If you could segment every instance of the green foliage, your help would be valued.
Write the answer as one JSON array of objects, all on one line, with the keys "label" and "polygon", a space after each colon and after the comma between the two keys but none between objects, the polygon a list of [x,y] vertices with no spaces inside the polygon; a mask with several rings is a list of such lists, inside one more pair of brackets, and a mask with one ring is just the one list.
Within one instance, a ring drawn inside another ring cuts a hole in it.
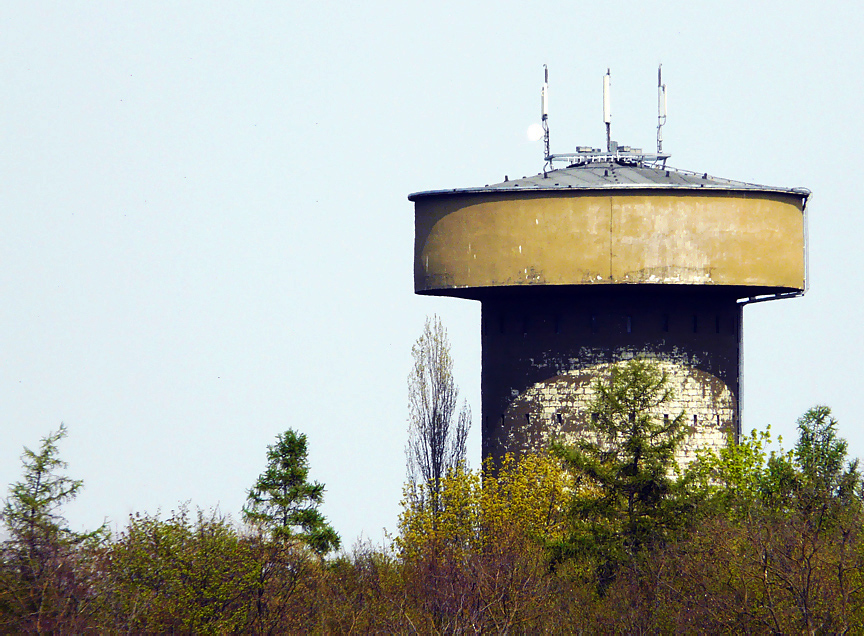
[{"label": "green foliage", "polygon": [[755,514],[776,514],[788,516],[796,512],[822,507],[831,514],[859,505],[861,477],[857,460],[847,461],[847,442],[837,436],[837,423],[828,407],[818,405],[808,410],[798,421],[799,438],[791,451],[767,450],[772,442],[769,427],[760,433],[754,430],[736,444],[732,440],[720,451],[703,451],[689,469],[690,474],[707,500],[707,505],[731,519],[739,522]]},{"label": "green foliage", "polygon": [[67,464],[59,458],[57,444],[68,433],[62,423],[58,430],[43,438],[38,452],[25,447],[22,457],[23,479],[12,484],[1,515],[9,537],[3,542],[0,578],[0,625],[28,631],[52,630],[57,623],[70,624],[89,611],[80,591],[84,583],[74,558],[75,550],[85,544],[95,545],[107,535],[104,527],[90,533],[76,533],[68,528],[61,511],[62,505],[74,499],[84,484],[60,473]]},{"label": "green foliage", "polygon": [[402,562],[406,603],[422,611],[411,618],[417,631],[442,633],[531,631],[530,626],[540,628],[552,602],[550,589],[553,585],[543,547],[545,541],[560,537],[563,528],[566,480],[560,461],[548,454],[540,453],[516,458],[508,454],[497,471],[489,461],[482,472],[462,469],[453,470],[441,479],[437,510],[429,497],[412,497],[413,487],[407,486],[396,544]]},{"label": "green foliage", "polygon": [[99,569],[103,574],[97,589],[101,602],[101,630],[140,633],[273,633],[280,630],[301,631],[308,629],[311,611],[308,595],[313,594],[320,578],[320,566],[302,547],[281,541],[275,542],[256,534],[241,534],[230,520],[216,512],[191,515],[185,505],[165,519],[145,514],[131,515],[127,529],[100,554]]},{"label": "green foliage", "polygon": [[[400,534],[391,547],[361,545],[328,561],[318,557],[302,539],[302,525],[281,533],[263,521],[242,530],[218,513],[189,513],[185,506],[166,518],[137,513],[114,539],[100,543],[66,529],[59,506],[80,490],[80,483],[62,475],[56,447],[65,429],[46,437],[40,451],[24,453],[25,477],[12,487],[3,514],[10,534],[0,553],[0,633],[562,633],[864,633],[864,514],[857,462],[847,460],[847,445],[827,407],[811,408],[798,422],[798,440],[790,451],[772,450],[770,431],[756,432],[716,452],[705,452],[682,473],[674,471],[674,429],[657,429],[666,390],[661,376],[640,362],[610,378],[594,406],[612,429],[562,452],[570,462],[548,453],[505,458],[499,470],[452,470],[442,478],[437,511],[428,496],[414,497],[409,486],[400,519]],[[286,435],[279,438],[287,447],[269,449],[301,471],[291,472],[300,484],[308,484],[304,438]],[[623,379],[655,396],[647,400],[614,385]]]},{"label": "green foliage", "polygon": [[546,453],[534,453],[518,458],[508,454],[497,469],[487,460],[483,471],[460,469],[453,470],[441,480],[437,511],[433,506],[431,497],[415,496],[415,489],[410,483],[406,487],[399,521],[400,535],[395,541],[403,555],[410,558],[429,550],[439,550],[444,546],[453,554],[479,553],[494,545],[497,539],[508,534],[541,543],[561,536],[564,520],[566,477],[560,460]]},{"label": "green foliage", "polygon": [[110,594],[106,594],[113,625],[122,625],[124,631],[153,633],[171,631],[194,633],[221,633],[240,630],[247,623],[258,564],[248,544],[242,540],[228,520],[214,513],[208,517],[201,511],[192,519],[184,505],[165,520],[153,516],[138,514],[130,517],[128,526],[104,555],[105,565],[111,579]]},{"label": "green foliage", "polygon": [[[780,633],[839,633],[861,630],[864,616],[864,557],[861,544],[862,509],[860,495],[860,478],[857,461],[847,462],[847,443],[837,436],[837,423],[826,406],[817,406],[807,411],[798,421],[798,440],[791,451],[766,451],[771,442],[770,431],[752,434],[716,453],[704,452],[692,468],[705,495],[703,514],[708,530],[700,536],[695,533],[680,547],[681,553],[692,553],[706,571],[681,574],[688,590],[713,588],[717,598],[728,598],[730,594],[758,599],[747,619],[749,628]],[[715,604],[715,616],[726,612],[726,621],[743,621],[729,606],[719,613]],[[728,590],[710,583],[710,576],[730,583]]]},{"label": "green foliage", "polygon": [[[697,459],[687,467],[687,473],[690,478],[690,485],[693,492],[698,492],[703,503],[701,512],[703,516],[715,513],[721,514],[730,519],[739,520],[746,518],[753,510],[753,506],[763,501],[765,495],[776,490],[772,483],[782,479],[789,456],[768,451],[772,441],[769,425],[764,431],[752,430],[749,436],[742,436],[737,444],[731,434],[725,446],[718,450],[702,450],[697,453]],[[773,474],[769,477],[769,467]]]},{"label": "green foliage", "polygon": [[612,366],[608,381],[598,380],[594,386],[596,396],[589,408],[596,414],[596,421],[584,437],[569,445],[557,444],[553,449],[565,462],[574,479],[569,513],[571,533],[552,547],[557,559],[593,557],[602,571],[602,587],[612,580],[619,566],[641,550],[665,542],[689,520],[692,506],[684,481],[675,478],[675,453],[686,434],[683,412],[672,418],[661,416],[662,408],[673,398],[666,374],[654,363],[640,358]]},{"label": "green foliage", "polygon": [[25,447],[21,460],[24,470],[24,479],[11,485],[10,494],[4,505],[2,519],[10,534],[9,545],[13,546],[21,558],[37,566],[40,557],[50,552],[55,546],[73,543],[83,538],[65,527],[65,521],[60,512],[61,506],[75,498],[83,485],[83,481],[72,479],[57,472],[66,468],[67,464],[58,457],[57,443],[67,434],[65,426],[61,424],[60,428],[43,439],[39,453]]},{"label": "green foliage", "polygon": [[800,473],[797,486],[799,497],[812,505],[829,500],[833,500],[842,505],[847,505],[856,500],[856,495],[860,487],[861,477],[858,467],[858,460],[847,461],[847,441],[837,436],[837,421],[831,414],[830,408],[826,406],[817,406],[808,410],[798,421],[799,438],[793,450],[794,459]]},{"label": "green foliage", "polygon": [[299,540],[321,555],[340,547],[340,538],[317,508],[323,503],[324,484],[308,481],[307,439],[305,434],[298,434],[291,429],[277,436],[276,444],[268,446],[267,456],[268,466],[248,493],[247,505],[243,510],[244,520],[268,531],[277,540]]}]

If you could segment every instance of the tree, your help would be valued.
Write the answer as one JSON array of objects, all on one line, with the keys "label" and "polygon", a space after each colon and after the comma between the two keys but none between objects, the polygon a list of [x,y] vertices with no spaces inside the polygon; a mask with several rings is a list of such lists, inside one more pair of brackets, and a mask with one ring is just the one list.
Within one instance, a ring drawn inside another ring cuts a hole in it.
[{"label": "tree", "polygon": [[837,512],[846,511],[859,504],[861,477],[857,459],[847,461],[847,441],[837,435],[837,422],[828,406],[815,406],[797,420],[799,438],[791,451],[774,450],[769,453],[765,450],[772,442],[769,426],[765,431],[753,430],[749,437],[743,436],[736,445],[731,438],[726,446],[718,451],[706,450],[699,453],[698,460],[688,468],[710,505],[736,523],[755,513],[775,513],[785,518],[797,510],[806,514],[819,509],[829,520]]},{"label": "tree", "polygon": [[[717,453],[705,451],[696,463],[711,516],[701,529],[722,527],[729,540],[720,542],[710,529],[704,537],[706,554],[722,554],[716,565],[721,571],[710,573],[704,566],[694,568],[695,579],[735,582],[737,599],[751,597],[761,599],[749,612],[750,620],[762,622],[759,628],[736,629],[732,631],[773,631],[777,633],[848,633],[861,631],[861,609],[864,605],[864,561],[861,549],[862,506],[860,489],[861,479],[857,460],[847,461],[847,442],[837,435],[837,423],[827,406],[815,406],[798,419],[798,440],[791,451],[764,451],[771,440],[769,432],[756,432]],[[696,591],[695,598],[714,598],[687,580],[681,585]],[[717,616],[717,603],[711,601],[711,614]],[[683,552],[693,552],[689,544]]]},{"label": "tree", "polygon": [[860,485],[861,478],[857,459],[847,462],[847,441],[837,435],[837,421],[831,414],[831,409],[826,406],[817,406],[810,409],[797,421],[799,437],[793,452],[796,463],[800,471],[799,497],[808,500],[834,500],[840,504],[846,505],[853,500]]},{"label": "tree", "polygon": [[440,508],[436,516],[432,509],[430,498],[407,497],[401,502],[403,509],[399,519],[400,535],[395,542],[406,558],[412,558],[435,545],[445,546],[453,553],[479,553],[498,543],[503,543],[503,537],[510,535],[541,543],[552,537],[560,537],[564,526],[565,493],[567,488],[566,477],[560,460],[547,452],[536,452],[517,457],[508,453],[499,466],[488,459],[481,470],[458,469],[451,471],[441,479]]},{"label": "tree", "polygon": [[185,503],[167,519],[140,513],[130,516],[127,528],[115,539],[102,556],[100,566],[104,574],[98,591],[104,602],[102,631],[108,632],[147,633],[238,633],[248,628],[246,615],[254,597],[255,578],[260,568],[254,553],[228,520],[214,511],[208,515],[199,509],[196,517],[191,516]]},{"label": "tree", "polygon": [[560,461],[547,453],[529,453],[517,458],[508,453],[499,467],[488,460],[482,470],[454,469],[441,478],[439,511],[433,512],[430,498],[405,497],[399,520],[400,534],[395,543],[402,560],[406,591],[416,604],[427,611],[433,623],[424,630],[417,626],[414,630],[443,633],[484,632],[501,633],[543,631],[538,624],[548,613],[552,582],[543,548],[545,539],[561,534],[566,485]]},{"label": "tree", "polygon": [[409,480],[419,493],[418,486],[425,486],[432,500],[432,509],[437,513],[442,478],[465,461],[467,438],[471,423],[471,413],[466,401],[457,413],[458,390],[453,378],[453,365],[447,333],[437,315],[426,319],[423,333],[412,347],[413,367],[408,379],[409,399],[409,437],[406,451]]},{"label": "tree", "polygon": [[552,546],[557,558],[593,556],[597,559],[600,591],[612,581],[619,566],[641,550],[661,543],[686,520],[687,497],[683,484],[674,477],[676,451],[686,434],[684,412],[672,418],[660,416],[661,408],[673,398],[667,376],[657,365],[641,358],[612,366],[608,380],[598,380],[594,385],[596,396],[589,408],[597,414],[592,429],[583,437],[571,445],[558,444],[554,448],[574,477],[570,514],[573,530],[570,536]]},{"label": "tree", "polygon": [[769,425],[764,431],[751,430],[750,436],[742,434],[736,443],[734,434],[730,433],[726,445],[717,450],[711,449],[701,449],[697,451],[697,458],[687,468],[693,490],[702,501],[702,514],[708,516],[717,515],[735,523],[740,523],[756,512],[764,503],[763,499],[773,497],[778,487],[776,483],[788,472],[780,467],[788,465],[790,458],[788,453],[767,450],[773,444]]},{"label": "tree", "polygon": [[89,540],[97,542],[107,534],[104,526],[92,533],[76,533],[68,528],[60,510],[63,504],[74,500],[84,483],[59,473],[67,466],[58,456],[57,443],[66,436],[66,428],[62,423],[58,430],[43,438],[38,452],[25,448],[21,458],[24,471],[23,480],[12,484],[1,515],[9,537],[2,545],[0,580],[0,614],[7,614],[0,624],[0,630],[49,631],[63,625],[65,629],[73,629],[75,617],[82,613],[83,597],[74,549]]},{"label": "tree", "polygon": [[216,511],[191,513],[188,504],[183,504],[166,519],[144,513],[130,515],[128,525],[95,560],[100,574],[93,589],[101,604],[101,621],[91,629],[95,633],[160,633],[209,634],[250,633],[255,634],[313,632],[309,623],[316,610],[313,600],[325,569],[317,559],[311,558],[304,544],[285,541],[271,541],[265,534],[240,532],[229,518]]},{"label": "tree", "polygon": [[307,439],[305,434],[298,434],[291,429],[277,436],[276,444],[268,446],[267,456],[268,462],[267,468],[248,492],[247,506],[243,508],[244,520],[267,530],[275,540],[296,539],[306,544],[320,555],[340,547],[340,538],[317,508],[323,503],[324,484],[308,481]]}]

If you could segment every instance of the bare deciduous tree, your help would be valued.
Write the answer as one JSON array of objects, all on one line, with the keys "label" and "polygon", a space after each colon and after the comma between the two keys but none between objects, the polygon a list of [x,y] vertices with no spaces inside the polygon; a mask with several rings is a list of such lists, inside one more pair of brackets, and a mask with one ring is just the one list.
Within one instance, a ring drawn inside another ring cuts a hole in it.
[{"label": "bare deciduous tree", "polygon": [[471,424],[471,412],[466,400],[457,412],[458,391],[453,378],[449,339],[439,317],[427,318],[423,333],[412,347],[413,367],[408,379],[409,399],[409,437],[406,449],[408,477],[416,492],[418,486],[426,486],[431,497],[433,510],[437,511],[441,478],[465,460],[467,435]]}]

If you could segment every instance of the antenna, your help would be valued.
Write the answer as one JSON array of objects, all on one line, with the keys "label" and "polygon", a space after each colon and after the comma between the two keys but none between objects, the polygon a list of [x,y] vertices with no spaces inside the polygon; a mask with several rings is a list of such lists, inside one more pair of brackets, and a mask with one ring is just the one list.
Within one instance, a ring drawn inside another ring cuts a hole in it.
[{"label": "antenna", "polygon": [[662,63],[658,67],[658,114],[657,137],[657,155],[662,154],[662,144],[663,140],[662,133],[662,126],[666,123],[667,115],[667,101],[666,86],[662,82]]},{"label": "antenna", "polygon": [[603,77],[603,115],[606,128],[607,146],[607,152],[611,152],[611,99],[610,95],[611,77],[610,71],[607,67],[607,72]]},{"label": "antenna", "polygon": [[544,143],[545,151],[544,158],[545,162],[544,167],[544,175],[548,167],[551,171],[552,167],[550,145],[550,136],[548,122],[548,98],[549,94],[548,83],[548,67],[544,63],[544,82],[541,91],[541,124],[544,134]]},{"label": "antenna", "polygon": [[613,142],[611,138],[611,72],[608,67],[603,78],[603,117],[606,129],[607,146],[605,151],[589,146],[578,146],[573,153],[552,154],[550,144],[549,113],[549,96],[548,67],[544,64],[544,79],[541,90],[541,123],[530,124],[527,137],[532,141],[544,140],[544,156],[543,177],[547,178],[554,169],[555,162],[566,162],[568,169],[596,163],[611,163],[630,166],[647,166],[656,167],[662,165],[665,169],[665,163],[668,156],[661,153],[662,143],[662,127],[666,120],[666,87],[662,82],[662,67],[658,69],[658,151],[656,155],[645,152],[641,149]]},{"label": "antenna", "polygon": [[544,81],[543,85],[541,89],[541,117],[542,121],[546,121],[548,117],[548,68],[544,63]]}]

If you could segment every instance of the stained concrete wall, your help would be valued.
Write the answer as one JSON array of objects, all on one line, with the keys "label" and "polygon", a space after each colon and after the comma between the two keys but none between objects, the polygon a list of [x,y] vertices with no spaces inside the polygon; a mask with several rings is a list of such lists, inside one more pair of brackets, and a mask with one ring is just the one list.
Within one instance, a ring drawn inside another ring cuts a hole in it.
[{"label": "stained concrete wall", "polygon": [[415,288],[416,292],[472,296],[468,290],[505,286],[590,285],[616,283],[743,286],[779,291],[804,289],[804,227],[801,198],[790,194],[673,191],[613,192],[608,193],[574,192],[521,193],[426,196],[415,202]]}]

